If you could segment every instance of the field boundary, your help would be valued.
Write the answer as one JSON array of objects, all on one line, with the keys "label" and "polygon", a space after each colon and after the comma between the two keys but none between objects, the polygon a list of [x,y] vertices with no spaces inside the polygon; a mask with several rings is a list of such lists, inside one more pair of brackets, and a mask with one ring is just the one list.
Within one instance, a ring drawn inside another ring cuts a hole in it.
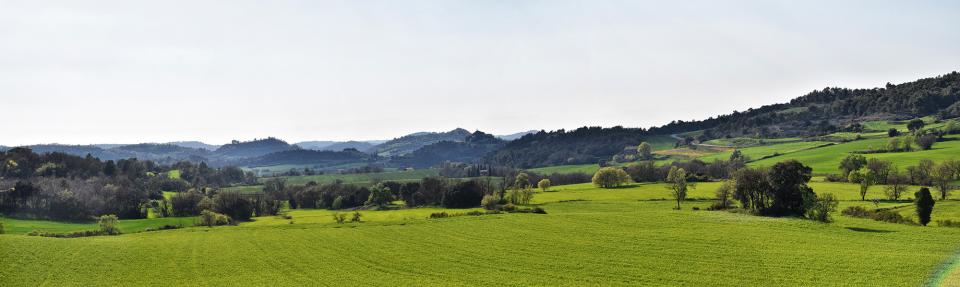
[{"label": "field boundary", "polygon": [[[944,286],[950,286],[948,285],[942,285],[945,283],[949,283],[945,279],[949,278],[951,274],[960,273],[960,250],[957,250],[944,262],[938,266],[930,276],[927,281],[923,286],[933,287]],[[960,275],[955,275],[954,277],[960,276]]]}]

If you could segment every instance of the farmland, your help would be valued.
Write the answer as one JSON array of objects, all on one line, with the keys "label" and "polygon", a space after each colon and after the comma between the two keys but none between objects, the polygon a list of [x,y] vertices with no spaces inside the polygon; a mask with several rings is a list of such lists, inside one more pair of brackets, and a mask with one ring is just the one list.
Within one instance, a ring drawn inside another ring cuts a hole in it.
[{"label": "farmland", "polygon": [[[134,282],[145,285],[393,285],[719,285],[728,286],[761,285],[797,286],[801,285],[920,286],[958,249],[959,228],[905,226],[835,215],[837,222],[827,224],[791,218],[767,218],[722,211],[691,210],[708,206],[717,182],[698,184],[682,210],[673,210],[664,184],[634,184],[624,188],[599,189],[587,184],[561,186],[536,194],[533,203],[546,209],[548,214],[505,214],[426,219],[431,212],[468,212],[430,208],[362,212],[364,223],[335,224],[327,210],[293,210],[290,219],[263,217],[232,227],[194,228],[108,236],[68,239],[42,238],[14,234],[0,235],[3,286],[40,284],[98,286]],[[813,182],[815,191],[838,194],[844,205],[872,203],[858,201],[855,185]],[[5,219],[8,230],[20,233],[38,223]],[[955,201],[937,203],[943,210],[935,216],[957,216]],[[880,195],[880,186],[869,192]]]}]

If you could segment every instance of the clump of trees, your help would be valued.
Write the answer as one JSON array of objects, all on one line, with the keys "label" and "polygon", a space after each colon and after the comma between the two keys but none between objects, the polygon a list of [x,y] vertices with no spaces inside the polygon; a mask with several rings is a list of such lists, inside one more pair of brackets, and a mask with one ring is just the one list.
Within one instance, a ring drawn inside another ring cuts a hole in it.
[{"label": "clump of trees", "polygon": [[921,159],[917,165],[907,166],[904,172],[889,161],[873,158],[865,160],[865,165],[861,155],[848,155],[840,164],[840,172],[849,174],[844,179],[849,182],[860,184],[860,190],[861,200],[865,200],[868,189],[872,186],[878,184],[886,185],[884,192],[888,199],[899,200],[910,185],[931,186],[938,191],[941,199],[947,199],[951,191],[956,188],[953,183],[960,178],[960,160],[946,160],[938,164],[928,159]]},{"label": "clump of trees", "polygon": [[807,184],[811,177],[811,169],[794,160],[777,163],[769,169],[744,168],[737,173],[734,180],[735,184],[734,198],[739,201],[744,208],[760,215],[779,216],[803,216],[810,207],[816,195]]},{"label": "clump of trees", "polygon": [[[102,161],[92,156],[80,157],[58,152],[38,154],[27,148],[14,148],[5,152],[0,152],[0,180],[0,203],[0,213],[10,217],[72,221],[92,221],[103,215],[112,214],[121,219],[145,218],[148,209],[156,209],[159,215],[166,215],[169,205],[164,200],[161,191],[173,191],[184,192],[192,189],[202,189],[208,186],[223,186],[254,181],[253,175],[234,167],[215,169],[207,167],[205,163],[193,164],[186,161],[169,166],[159,165],[151,161],[128,159]],[[179,179],[168,176],[174,171],[180,171]],[[195,216],[198,211],[190,211]]]},{"label": "clump of trees", "polygon": [[630,182],[630,177],[623,169],[616,167],[605,167],[598,170],[594,175],[592,179],[593,184],[599,187],[604,188],[612,188],[621,186]]}]

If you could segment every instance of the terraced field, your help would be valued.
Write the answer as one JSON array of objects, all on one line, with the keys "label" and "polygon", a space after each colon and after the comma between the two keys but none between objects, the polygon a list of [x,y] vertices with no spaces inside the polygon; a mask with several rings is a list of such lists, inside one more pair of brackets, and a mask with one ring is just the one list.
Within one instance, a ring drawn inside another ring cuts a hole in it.
[{"label": "terraced field", "polygon": [[[434,209],[362,212],[365,222],[339,225],[329,219],[329,210],[300,210],[291,212],[292,220],[269,217],[232,227],[194,228],[113,236],[66,239],[32,237],[14,234],[0,235],[0,286],[39,285],[78,286],[141,285],[261,285],[284,286],[321,285],[575,285],[786,286],[839,285],[862,286],[918,286],[927,281],[959,247],[960,228],[918,227],[836,216],[838,222],[827,224],[788,218],[766,218],[720,211],[694,211],[691,207],[707,207],[716,183],[699,184],[682,210],[673,210],[664,184],[639,184],[617,189],[599,189],[586,185],[561,186],[535,196],[534,203],[546,209],[549,214],[508,214],[425,219]],[[813,183],[816,192],[833,192],[845,200],[843,204],[873,204],[857,201],[855,186],[829,183]],[[937,203],[946,209],[956,204]]]}]

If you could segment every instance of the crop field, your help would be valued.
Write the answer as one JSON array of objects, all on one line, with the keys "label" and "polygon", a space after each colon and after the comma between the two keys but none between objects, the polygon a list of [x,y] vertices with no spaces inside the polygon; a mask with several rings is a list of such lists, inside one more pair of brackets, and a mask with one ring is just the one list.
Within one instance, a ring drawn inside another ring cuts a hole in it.
[{"label": "crop field", "polygon": [[[795,159],[813,168],[814,173],[835,173],[842,159],[848,154],[855,151],[862,151],[885,146],[889,142],[887,138],[854,141],[825,147],[799,151],[749,163],[753,166],[769,166],[777,162],[791,159]],[[891,161],[901,169],[911,165],[915,165],[922,159],[930,159],[936,162],[949,159],[960,159],[960,136],[948,136],[946,141],[936,143],[931,150],[893,153],[864,154],[868,158],[878,158]],[[778,145],[767,146],[776,150]]]},{"label": "crop field", "polygon": [[[6,234],[26,234],[34,230],[38,231],[54,233],[65,233],[89,230],[94,230],[98,228],[97,223],[76,223],[58,222],[38,220],[24,220],[8,218],[0,218],[0,221],[4,222]],[[141,232],[148,228],[155,228],[167,225],[194,226],[196,219],[195,217],[171,217],[167,218],[161,218],[121,220],[119,224],[119,229],[125,233],[130,233]]]},{"label": "crop field", "polygon": [[[335,224],[327,210],[291,210],[291,219],[265,216],[237,226],[208,228],[200,227],[110,236],[63,239],[25,236],[20,233],[41,223],[4,219],[10,234],[0,235],[0,286],[34,285],[79,286],[140,285],[275,285],[286,286],[319,285],[563,285],[806,286],[817,285],[884,286],[917,286],[929,281],[960,247],[960,228],[908,226],[833,215],[837,222],[827,224],[788,218],[767,218],[723,211],[691,210],[708,206],[718,183],[700,183],[678,211],[663,184],[634,184],[623,188],[599,189],[587,184],[560,186],[536,194],[533,204],[543,207],[549,214],[505,214],[426,219],[431,212],[469,212],[431,208],[361,212],[364,223]],[[839,195],[843,205],[872,203],[859,201],[855,185],[817,182],[810,184],[818,193],[829,192]],[[956,216],[960,203],[939,201],[934,216]],[[875,186],[870,195],[879,195],[882,189]],[[883,202],[884,207],[903,204]]]},{"label": "crop field", "polygon": [[[814,141],[808,141],[806,142],[792,142],[769,145],[751,147],[740,149],[742,154],[752,159],[757,159],[778,154],[782,155],[832,144],[828,142]],[[717,159],[721,159],[725,160],[729,158],[733,151],[726,151],[724,152],[716,153],[700,157],[699,159],[710,162]]]}]

